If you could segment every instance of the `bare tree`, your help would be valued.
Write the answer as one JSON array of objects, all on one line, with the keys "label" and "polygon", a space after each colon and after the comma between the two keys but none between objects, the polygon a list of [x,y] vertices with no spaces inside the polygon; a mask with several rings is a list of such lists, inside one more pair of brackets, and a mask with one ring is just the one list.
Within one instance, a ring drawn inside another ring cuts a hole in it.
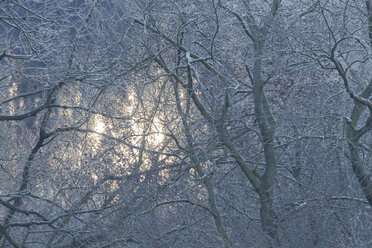
[{"label": "bare tree", "polygon": [[371,199],[370,161],[371,95],[370,51],[371,44],[371,2],[310,0],[300,2],[272,0],[268,1],[178,0],[136,0],[12,1],[0,1],[0,83],[2,89],[0,99],[0,152],[0,246],[11,247],[366,247],[370,244]]}]

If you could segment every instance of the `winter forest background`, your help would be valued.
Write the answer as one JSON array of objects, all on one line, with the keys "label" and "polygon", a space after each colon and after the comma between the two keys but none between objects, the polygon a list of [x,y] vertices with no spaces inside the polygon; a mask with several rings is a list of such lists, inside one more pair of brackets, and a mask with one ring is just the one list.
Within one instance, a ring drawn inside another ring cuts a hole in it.
[{"label": "winter forest background", "polygon": [[0,0],[0,247],[134,247],[372,247],[372,0],[63,0]]}]

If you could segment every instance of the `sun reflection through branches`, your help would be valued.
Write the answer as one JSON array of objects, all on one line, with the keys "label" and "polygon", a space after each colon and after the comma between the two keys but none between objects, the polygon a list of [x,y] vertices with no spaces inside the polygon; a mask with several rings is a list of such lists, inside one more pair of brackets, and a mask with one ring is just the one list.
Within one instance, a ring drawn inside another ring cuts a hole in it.
[{"label": "sun reflection through branches", "polygon": [[105,124],[102,120],[97,118],[96,121],[95,128],[94,128],[97,133],[103,133],[105,130]]},{"label": "sun reflection through branches", "polygon": [[94,145],[95,149],[99,147],[100,143],[102,138],[100,134],[102,134],[105,132],[106,126],[104,122],[101,118],[95,117],[92,124],[92,131],[96,133],[92,133],[90,137],[93,139],[94,143]]},{"label": "sun reflection through branches", "polygon": [[154,134],[151,135],[150,138],[154,145],[158,145],[162,143],[165,137],[163,133],[163,127],[160,122],[158,118],[156,117],[155,116],[153,124],[153,128]]}]

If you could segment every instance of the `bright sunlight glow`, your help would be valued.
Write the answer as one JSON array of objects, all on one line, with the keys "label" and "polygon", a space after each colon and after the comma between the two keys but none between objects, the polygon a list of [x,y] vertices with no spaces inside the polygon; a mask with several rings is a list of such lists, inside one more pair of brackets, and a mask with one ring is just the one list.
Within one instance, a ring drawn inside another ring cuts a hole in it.
[{"label": "bright sunlight glow", "polygon": [[103,121],[99,119],[96,120],[95,131],[99,133],[103,133],[105,130],[105,125]]},{"label": "bright sunlight glow", "polygon": [[159,132],[152,135],[153,140],[154,144],[154,145],[158,145],[162,143],[165,137],[161,132],[163,132],[163,129],[161,124],[160,123],[158,118],[156,117],[155,116],[153,127],[155,132]]}]

